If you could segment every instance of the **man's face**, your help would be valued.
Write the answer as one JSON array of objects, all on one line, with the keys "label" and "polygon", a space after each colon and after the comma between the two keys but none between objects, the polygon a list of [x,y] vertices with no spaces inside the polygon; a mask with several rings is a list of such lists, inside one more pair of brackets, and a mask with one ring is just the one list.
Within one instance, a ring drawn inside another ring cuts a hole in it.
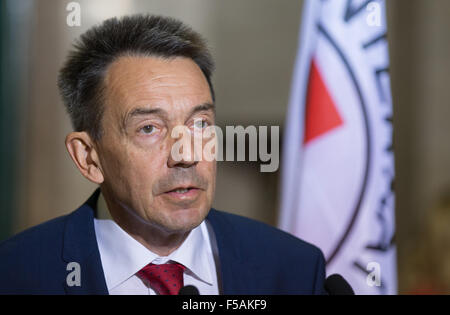
[{"label": "man's face", "polygon": [[[172,129],[177,126],[185,126],[193,131],[195,121],[203,120],[202,127],[215,124],[215,116],[212,99],[208,83],[199,67],[190,59],[181,57],[170,59],[165,59],[154,57],[134,57],[126,56],[118,59],[110,65],[105,77],[105,101],[102,122],[103,135],[98,144],[99,159],[104,177],[103,188],[120,208],[135,215],[137,219],[167,232],[183,232],[188,231],[200,224],[206,216],[211,206],[215,189],[216,162],[203,159],[197,162],[192,159],[177,161],[171,156],[171,150],[174,143],[179,140],[172,137]],[[190,188],[187,192],[174,190],[178,188]]]}]

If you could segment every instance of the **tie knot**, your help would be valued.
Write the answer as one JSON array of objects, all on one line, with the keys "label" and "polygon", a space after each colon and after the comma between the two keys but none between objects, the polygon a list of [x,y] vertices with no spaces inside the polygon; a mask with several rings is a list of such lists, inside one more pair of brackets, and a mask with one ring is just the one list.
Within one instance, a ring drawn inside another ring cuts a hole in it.
[{"label": "tie knot", "polygon": [[178,263],[169,263],[157,265],[151,263],[143,268],[138,272],[138,276],[142,279],[145,284],[155,290],[158,294],[163,295],[177,295],[180,289],[184,286],[183,277],[185,266]]}]

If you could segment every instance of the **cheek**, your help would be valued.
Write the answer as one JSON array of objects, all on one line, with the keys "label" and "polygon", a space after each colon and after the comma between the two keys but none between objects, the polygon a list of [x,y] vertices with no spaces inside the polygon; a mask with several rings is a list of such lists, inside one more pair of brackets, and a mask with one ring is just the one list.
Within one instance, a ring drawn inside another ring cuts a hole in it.
[{"label": "cheek", "polygon": [[208,190],[213,192],[215,188],[216,168],[216,161],[210,161],[212,162],[207,161],[203,161],[199,163],[197,167],[200,174],[208,180]]},{"label": "cheek", "polygon": [[215,177],[216,173],[217,162],[215,160],[210,162],[209,161],[205,161],[206,165],[205,166],[210,174]]},{"label": "cheek", "polygon": [[128,169],[125,167],[126,163],[126,156],[118,152],[111,150],[106,150],[103,155],[105,156],[102,160],[102,167],[105,179],[105,183],[115,188],[116,191],[120,191],[124,189],[129,189],[127,179],[129,176],[127,173]]},{"label": "cheek", "polygon": [[111,183],[111,185],[116,187],[116,191],[122,191],[122,194],[132,194],[137,191],[139,195],[151,195],[151,190],[154,182],[162,168],[162,161],[160,155],[161,151],[157,149],[155,150],[143,150],[139,148],[133,148],[131,145],[117,144],[114,148],[122,147],[124,149],[120,152],[112,150],[105,152],[107,157],[105,164],[105,171],[107,180]]},{"label": "cheek", "polygon": [[164,169],[164,164],[162,159],[157,154],[153,154],[147,153],[145,154],[140,153],[136,154],[130,154],[126,167],[130,170],[130,176],[129,180],[132,182],[135,189],[143,190],[147,191],[152,188],[160,174]]}]

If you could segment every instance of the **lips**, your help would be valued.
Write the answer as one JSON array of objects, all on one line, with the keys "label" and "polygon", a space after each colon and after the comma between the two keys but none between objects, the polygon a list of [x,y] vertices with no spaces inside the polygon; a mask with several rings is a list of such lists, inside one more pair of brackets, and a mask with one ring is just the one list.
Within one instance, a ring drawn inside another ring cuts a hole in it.
[{"label": "lips", "polygon": [[199,189],[198,187],[191,185],[184,185],[182,186],[178,186],[174,188],[167,191],[165,192],[168,193],[172,192],[181,193],[186,193],[193,189]]},{"label": "lips", "polygon": [[180,190],[176,190],[170,191],[164,194],[166,196],[173,200],[180,201],[193,201],[197,198],[200,193],[201,190],[197,188],[188,188],[190,189]]},{"label": "lips", "polygon": [[182,185],[184,186],[178,186],[164,193],[163,196],[165,196],[175,201],[194,201],[199,195],[201,191],[199,187],[187,185]]}]

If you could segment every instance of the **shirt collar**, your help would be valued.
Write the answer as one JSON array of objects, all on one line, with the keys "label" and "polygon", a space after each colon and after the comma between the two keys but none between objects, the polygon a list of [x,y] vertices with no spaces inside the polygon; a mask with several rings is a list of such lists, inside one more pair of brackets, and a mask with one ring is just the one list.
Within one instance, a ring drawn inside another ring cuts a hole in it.
[{"label": "shirt collar", "polygon": [[209,265],[208,255],[212,255],[205,221],[191,231],[182,245],[168,256],[163,257],[156,254],[149,250],[123,230],[118,224],[114,222],[111,218],[102,194],[100,194],[97,204],[97,209],[99,218],[95,220],[95,229],[104,271],[106,283],[109,290],[113,289],[136,274],[140,270],[149,263],[161,264],[169,261],[173,261],[182,264],[187,268],[186,273],[212,286],[213,280],[212,272]]}]

